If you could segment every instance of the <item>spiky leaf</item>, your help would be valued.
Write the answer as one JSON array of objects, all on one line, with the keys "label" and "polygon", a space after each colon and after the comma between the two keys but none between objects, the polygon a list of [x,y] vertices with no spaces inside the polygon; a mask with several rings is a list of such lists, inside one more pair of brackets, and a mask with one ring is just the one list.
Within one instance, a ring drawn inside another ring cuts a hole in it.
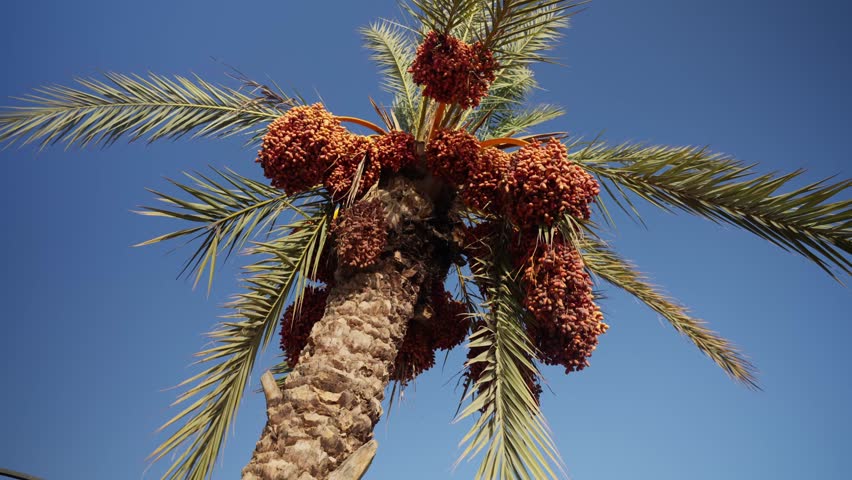
[{"label": "spiky leaf", "polygon": [[466,396],[471,400],[458,416],[459,420],[479,414],[472,427],[462,441],[465,446],[460,460],[482,454],[482,461],[476,475],[477,480],[555,479],[562,464],[537,401],[526,380],[539,377],[539,373],[534,363],[535,350],[523,326],[524,311],[519,302],[519,288],[506,255],[506,246],[498,235],[488,242],[497,242],[492,249],[494,257],[486,259],[471,259],[478,289],[483,294],[480,326],[470,338],[469,348],[479,353],[469,361],[469,367],[478,363],[483,373],[470,385]]},{"label": "spiky leaf", "polygon": [[787,250],[802,255],[833,276],[835,268],[847,274],[852,273],[852,200],[836,200],[837,196],[852,185],[852,179],[831,183],[826,180],[791,189],[789,185],[802,174],[801,170],[782,175],[767,174],[756,175],[752,166],[743,164],[727,156],[711,153],[701,148],[632,145],[628,144],[612,147],[596,142],[571,154],[571,158],[598,176],[611,193],[622,195],[622,202],[631,203],[629,192],[663,209],[678,209],[707,218],[715,222],[730,224],[744,229]]},{"label": "spiky leaf", "polygon": [[668,321],[673,328],[684,335],[728,374],[732,378],[752,388],[757,388],[754,366],[730,342],[706,327],[705,322],[690,316],[687,309],[660,292],[631,264],[624,260],[607,245],[599,240],[585,237],[579,243],[586,266],[591,272],[612,285],[634,296]]},{"label": "spiky leaf", "polygon": [[462,25],[477,12],[481,9],[481,0],[410,0],[414,8],[407,7],[408,12],[428,30],[433,30],[442,33],[452,33],[458,27]]},{"label": "spiky leaf", "polygon": [[414,58],[414,46],[411,38],[399,26],[387,21],[379,21],[361,30],[367,48],[373,52],[371,59],[379,65],[385,89],[394,95],[394,111],[404,130],[410,130],[413,126],[421,98],[420,91],[408,70]]},{"label": "spiky leaf", "polygon": [[330,204],[323,200],[303,207],[304,218],[275,230],[276,237],[268,242],[256,244],[249,254],[261,258],[246,268],[245,290],[229,306],[233,312],[221,326],[210,334],[214,345],[196,354],[200,358],[199,363],[209,367],[178,385],[188,389],[176,400],[175,405],[185,405],[184,409],[160,428],[166,429],[174,425],[180,425],[150,456],[156,461],[184,447],[162,478],[200,480],[209,478],[247,386],[258,354],[268,345],[288,300],[299,301],[311,271],[318,263],[328,231],[331,215]]},{"label": "spiky leaf", "polygon": [[145,137],[150,141],[168,138],[177,138],[193,132],[194,136],[225,137],[249,131],[258,124],[274,120],[288,105],[271,105],[266,97],[252,97],[237,90],[213,85],[196,76],[192,79],[177,76],[173,79],[151,73],[147,77],[107,73],[104,80],[94,79],[77,79],[78,88],[55,85],[43,87],[20,99],[24,104],[0,109],[0,142],[9,145],[19,141],[23,144],[38,143],[43,147],[61,141],[68,145],[111,144],[125,135],[132,141]]},{"label": "spiky leaf", "polygon": [[584,2],[573,2],[562,0],[494,0],[484,2],[479,17],[479,36],[488,48],[496,51],[498,59],[503,67],[515,67],[535,62],[549,61],[542,53],[551,49],[562,35],[560,31],[568,27],[570,18]]},{"label": "spiky leaf", "polygon": [[298,213],[300,203],[311,196],[314,192],[288,197],[281,191],[228,170],[224,171],[212,169],[217,178],[198,174],[185,174],[195,185],[168,180],[190,198],[183,198],[151,190],[166,207],[144,207],[139,213],[143,215],[169,218],[199,224],[165,234],[138,244],[143,246],[188,236],[190,242],[201,241],[199,246],[185,264],[183,271],[194,276],[196,285],[207,270],[210,285],[221,253],[228,255],[244,246],[245,242],[257,234],[268,230],[279,214],[287,210]]}]

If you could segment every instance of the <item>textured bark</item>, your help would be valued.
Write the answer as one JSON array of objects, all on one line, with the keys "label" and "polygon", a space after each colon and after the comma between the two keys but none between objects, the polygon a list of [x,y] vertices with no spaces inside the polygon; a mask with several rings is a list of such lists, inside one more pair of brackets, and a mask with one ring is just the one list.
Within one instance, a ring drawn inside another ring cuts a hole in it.
[{"label": "textured bark", "polygon": [[337,469],[330,475],[329,480],[360,480],[366,472],[372,462],[377,450],[377,443],[374,439],[359,448],[353,455],[352,455]]},{"label": "textured bark", "polygon": [[338,283],[330,292],[324,316],[314,327],[297,365],[287,378],[281,391],[265,382],[268,421],[249,464],[243,470],[242,480],[326,480],[347,458],[372,439],[372,431],[382,412],[381,404],[395,358],[418,300],[421,285],[427,282],[428,275],[424,271],[432,253],[429,240],[412,219],[413,209],[390,205],[405,196],[408,203],[412,202],[409,184],[408,192],[398,189],[387,189],[379,194],[386,206],[404,213],[392,222],[394,241],[389,252],[369,270],[356,272],[345,278],[338,278]]}]

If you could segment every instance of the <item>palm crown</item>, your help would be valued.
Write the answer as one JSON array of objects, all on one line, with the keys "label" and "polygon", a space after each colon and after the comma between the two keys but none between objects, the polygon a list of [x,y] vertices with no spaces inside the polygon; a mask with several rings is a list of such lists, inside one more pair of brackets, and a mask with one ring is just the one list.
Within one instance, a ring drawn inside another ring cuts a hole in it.
[{"label": "palm crown", "polygon": [[[182,194],[154,193],[164,206],[146,208],[141,214],[187,220],[189,227],[149,240],[144,245],[187,237],[198,245],[184,266],[187,273],[211,283],[221,256],[245,247],[253,262],[245,268],[245,288],[233,303],[232,319],[210,334],[217,343],[198,354],[209,368],[184,382],[183,410],[163,426],[180,425],[152,455],[158,459],[179,450],[167,478],[208,478],[250,377],[258,354],[280,331],[284,360],[273,368],[285,397],[291,389],[287,375],[297,367],[302,378],[310,372],[301,359],[319,355],[320,322],[334,313],[329,298],[391,262],[414,289],[384,377],[404,386],[433,364],[435,352],[469,342],[461,418],[475,417],[461,457],[482,455],[479,478],[556,478],[561,465],[539,407],[538,364],[560,364],[568,372],[584,369],[606,325],[594,298],[593,278],[629,292],[666,319],[733,378],[751,387],[757,386],[751,364],[729,343],[664,295],[600,238],[612,206],[634,215],[643,201],[664,209],[681,210],[742,228],[806,258],[833,276],[850,273],[850,201],[832,201],[851,181],[819,182],[790,191],[783,188],[801,172],[778,176],[755,174],[752,167],[700,148],[651,146],[570,140],[560,133],[531,135],[529,130],[562,114],[558,107],[523,103],[536,84],[529,66],[547,60],[546,53],[579,5],[561,0],[532,1],[416,0],[406,9],[415,27],[382,20],[362,30],[394,101],[389,109],[374,104],[379,123],[331,114],[326,108],[249,81],[253,92],[216,86],[198,78],[108,75],[105,80],[81,80],[79,88],[45,87],[26,99],[29,104],[0,112],[0,142],[110,144],[121,138],[221,137],[242,134],[259,147],[258,160],[269,182],[261,182],[224,170],[191,177],[189,183],[174,182]],[[281,390],[266,378],[263,385],[273,411],[280,402]],[[356,441],[326,465],[326,472],[340,465],[359,445]],[[244,478],[267,478],[259,461]],[[443,289],[448,272],[458,285],[455,296]],[[353,134],[345,125],[359,125],[372,131],[370,136]]]}]

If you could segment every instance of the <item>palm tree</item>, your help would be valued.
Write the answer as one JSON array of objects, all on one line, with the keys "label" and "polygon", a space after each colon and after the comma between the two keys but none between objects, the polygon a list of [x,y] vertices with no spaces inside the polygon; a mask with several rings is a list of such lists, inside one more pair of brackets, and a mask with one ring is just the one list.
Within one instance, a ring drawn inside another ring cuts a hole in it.
[{"label": "palm tree", "polygon": [[[610,144],[565,138],[561,133],[530,135],[532,129],[563,114],[557,106],[524,104],[536,84],[530,65],[541,62],[578,4],[561,0],[415,0],[407,10],[413,27],[383,20],[363,29],[366,43],[382,70],[394,101],[389,109],[375,105],[380,124],[328,113],[324,107],[247,80],[241,88],[221,87],[197,78],[107,74],[103,80],[80,80],[80,87],[46,87],[0,114],[0,143],[108,145],[120,139],[247,136],[249,145],[260,145],[259,160],[272,185],[223,170],[175,183],[180,195],[154,192],[161,206],[145,208],[142,214],[185,220],[189,226],[143,244],[185,239],[197,244],[184,269],[198,281],[212,282],[217,267],[232,251],[244,249],[252,260],[245,270],[245,287],[233,303],[233,317],[211,334],[215,345],[198,353],[208,368],[183,382],[182,410],[163,427],[178,427],[152,455],[157,460],[177,452],[167,478],[208,478],[261,352],[281,328],[284,359],[261,378],[269,420],[242,478],[358,478],[376,451],[371,432],[382,412],[381,401],[391,380],[401,389],[434,361],[435,349],[450,349],[468,338],[464,396],[459,418],[475,417],[462,456],[482,455],[478,478],[557,478],[561,464],[538,404],[538,364],[558,364],[570,371],[583,369],[606,326],[594,301],[591,278],[629,292],[663,317],[736,380],[756,389],[753,368],[734,347],[657,289],[602,240],[612,206],[635,216],[641,203],[686,212],[745,229],[789,251],[802,255],[833,276],[850,273],[850,202],[833,200],[851,181],[823,181],[792,190],[786,187],[801,174],[763,175],[729,157],[700,148]],[[343,124],[357,124],[374,132],[370,137],[352,134]],[[453,299],[442,288],[449,274],[459,287]]]}]

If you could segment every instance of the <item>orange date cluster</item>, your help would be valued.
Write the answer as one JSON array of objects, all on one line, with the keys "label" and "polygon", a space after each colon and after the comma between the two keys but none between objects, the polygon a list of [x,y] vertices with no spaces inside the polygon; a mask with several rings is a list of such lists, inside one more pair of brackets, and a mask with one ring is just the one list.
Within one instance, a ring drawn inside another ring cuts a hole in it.
[{"label": "orange date cluster", "polygon": [[416,163],[414,137],[405,132],[393,131],[377,137],[357,135],[350,132],[320,103],[314,105],[293,107],[269,125],[257,158],[272,185],[290,195],[302,193],[322,184],[335,201],[341,202],[348,198],[356,184],[355,199],[363,196],[379,179],[382,171],[396,173],[402,168]]},{"label": "orange date cluster", "polygon": [[415,83],[424,86],[423,95],[445,104],[457,104],[463,108],[469,108],[478,106],[493,82],[498,65],[492,53],[480,42],[469,44],[451,35],[430,31],[417,49],[415,58],[409,70]]}]

